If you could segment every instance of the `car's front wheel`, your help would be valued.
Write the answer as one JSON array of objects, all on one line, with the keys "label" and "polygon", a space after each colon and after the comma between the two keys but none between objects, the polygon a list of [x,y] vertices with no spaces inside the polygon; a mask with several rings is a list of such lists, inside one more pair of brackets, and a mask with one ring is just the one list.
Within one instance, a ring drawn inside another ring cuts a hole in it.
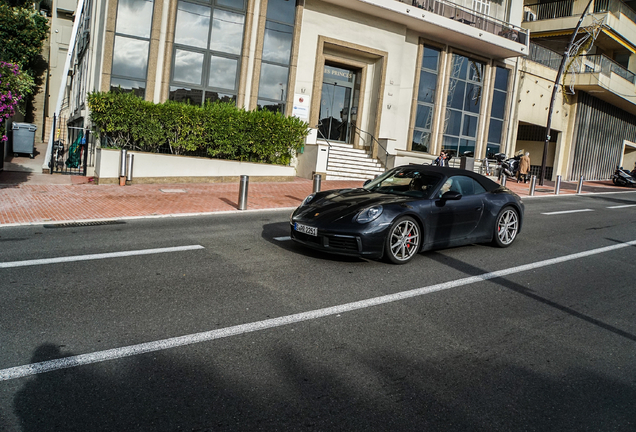
[{"label": "car's front wheel", "polygon": [[421,242],[421,235],[420,228],[416,221],[410,217],[406,216],[398,219],[393,223],[387,235],[385,246],[385,258],[390,262],[396,264],[404,264],[411,260],[419,251]]},{"label": "car's front wheel", "polygon": [[512,207],[504,207],[499,213],[496,219],[494,238],[493,242],[496,246],[504,248],[507,247],[513,243],[519,230],[519,213]]}]

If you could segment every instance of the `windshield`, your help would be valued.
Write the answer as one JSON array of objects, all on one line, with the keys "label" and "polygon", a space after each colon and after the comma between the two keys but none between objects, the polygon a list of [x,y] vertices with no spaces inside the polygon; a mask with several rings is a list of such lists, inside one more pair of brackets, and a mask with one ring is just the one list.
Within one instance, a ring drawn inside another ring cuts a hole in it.
[{"label": "windshield", "polygon": [[418,168],[402,167],[390,170],[370,182],[362,187],[366,190],[374,192],[403,195],[419,198],[428,198],[443,177],[434,173],[423,173]]}]

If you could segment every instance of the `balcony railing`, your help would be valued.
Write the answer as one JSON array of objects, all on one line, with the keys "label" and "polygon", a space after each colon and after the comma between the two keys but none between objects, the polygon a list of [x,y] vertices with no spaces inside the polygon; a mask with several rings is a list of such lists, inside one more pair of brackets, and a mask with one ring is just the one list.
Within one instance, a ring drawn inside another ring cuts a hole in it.
[{"label": "balcony railing", "polygon": [[[561,0],[552,2],[532,4],[524,6],[524,22],[551,19],[575,16],[580,16],[587,2],[580,0]],[[619,0],[594,0],[593,13],[604,13],[608,12],[618,17],[622,14],[630,20],[636,23],[636,12]]]},{"label": "balcony railing", "polygon": [[556,52],[531,42],[530,44],[529,51],[528,59],[535,62],[543,65],[555,70],[558,70],[562,59],[562,55]]},{"label": "balcony railing", "polygon": [[[599,73],[608,77],[613,73],[628,81],[633,84],[636,84],[636,75],[609,58],[603,55],[584,55],[579,57],[581,64],[581,68],[577,73],[582,74],[595,73]],[[563,55],[556,52],[530,42],[528,59],[541,64],[555,70],[558,70]]]},{"label": "balcony railing", "polygon": [[490,33],[504,37],[519,43],[523,45],[527,45],[528,37],[528,31],[524,29],[481,13],[445,0],[397,0],[398,2],[409,4],[420,9],[431,12],[437,15],[443,16]]},{"label": "balcony railing", "polygon": [[580,57],[582,62],[582,69],[579,73],[599,73],[609,77],[613,73],[623,78],[633,84],[636,84],[636,75],[604,55],[586,55]]}]

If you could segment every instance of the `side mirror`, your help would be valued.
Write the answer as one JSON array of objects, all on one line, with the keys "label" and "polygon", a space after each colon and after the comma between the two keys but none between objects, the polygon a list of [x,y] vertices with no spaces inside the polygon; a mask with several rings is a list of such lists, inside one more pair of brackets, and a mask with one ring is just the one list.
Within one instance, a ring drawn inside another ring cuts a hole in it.
[{"label": "side mirror", "polygon": [[365,186],[371,182],[373,180],[369,179],[365,181],[363,185]]},{"label": "side mirror", "polygon": [[446,191],[441,197],[442,200],[458,200],[462,198],[462,194],[459,193],[455,191]]}]

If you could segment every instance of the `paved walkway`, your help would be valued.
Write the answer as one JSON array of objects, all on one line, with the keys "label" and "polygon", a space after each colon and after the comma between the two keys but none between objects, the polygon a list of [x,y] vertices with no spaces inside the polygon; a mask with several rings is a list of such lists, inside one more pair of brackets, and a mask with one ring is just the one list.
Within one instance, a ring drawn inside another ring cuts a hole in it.
[{"label": "paved walkway", "polygon": [[[41,162],[22,157],[10,159],[0,177],[0,226],[13,225],[123,218],[199,214],[234,211],[238,208],[239,183],[147,185],[120,186],[116,185],[94,185],[88,177],[41,174]],[[313,181],[306,179],[298,178],[292,182],[270,183],[249,182],[247,210],[294,208],[312,191]],[[630,189],[616,187],[610,182],[586,182],[582,193],[596,193],[626,191]],[[322,190],[356,187],[363,185],[358,181],[322,181]],[[523,197],[529,196],[529,185],[508,180],[507,186]],[[544,186],[536,186],[535,196],[554,195],[554,184],[546,181]],[[577,184],[568,182],[561,185],[561,194],[575,194]]]}]

